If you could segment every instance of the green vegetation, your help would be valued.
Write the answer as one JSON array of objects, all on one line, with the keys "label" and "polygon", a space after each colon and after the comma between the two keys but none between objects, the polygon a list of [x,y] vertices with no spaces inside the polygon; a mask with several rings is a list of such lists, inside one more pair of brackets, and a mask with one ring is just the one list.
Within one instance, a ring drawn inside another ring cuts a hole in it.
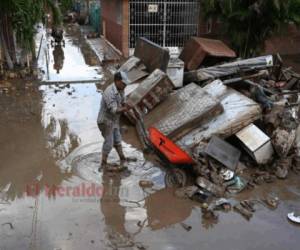
[{"label": "green vegetation", "polygon": [[[50,11],[52,13],[53,21],[53,26],[61,25],[62,21],[62,18],[60,10],[56,1],[52,0],[5,0],[0,2],[0,46],[1,44],[4,51],[5,59],[8,66],[11,70],[13,68],[16,60],[14,39],[12,39],[14,33],[15,34],[17,45],[28,53],[32,53],[34,56],[34,42],[35,26],[38,22],[43,21],[46,13]],[[65,0],[61,2],[65,2]]]},{"label": "green vegetation", "polygon": [[231,44],[241,57],[253,56],[259,54],[262,50],[264,46],[264,42],[273,34],[283,32],[288,24],[292,22],[296,24],[300,24],[300,0],[217,0],[204,0],[202,3],[202,9],[206,18],[217,18],[221,23],[224,34]]}]

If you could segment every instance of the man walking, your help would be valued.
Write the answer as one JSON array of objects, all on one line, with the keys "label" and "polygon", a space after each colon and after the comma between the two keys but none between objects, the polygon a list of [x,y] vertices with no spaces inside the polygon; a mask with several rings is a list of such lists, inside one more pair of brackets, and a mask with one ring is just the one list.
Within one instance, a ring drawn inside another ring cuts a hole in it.
[{"label": "man walking", "polygon": [[120,131],[120,115],[128,109],[124,105],[124,90],[129,81],[125,73],[121,71],[114,74],[114,83],[108,86],[104,92],[102,98],[101,105],[97,120],[98,126],[104,139],[104,143],[102,149],[102,159],[101,166],[99,169],[100,172],[102,166],[103,169],[107,167],[107,158],[113,147],[115,148],[120,158],[121,163],[127,160],[123,152],[122,145],[122,139]]}]

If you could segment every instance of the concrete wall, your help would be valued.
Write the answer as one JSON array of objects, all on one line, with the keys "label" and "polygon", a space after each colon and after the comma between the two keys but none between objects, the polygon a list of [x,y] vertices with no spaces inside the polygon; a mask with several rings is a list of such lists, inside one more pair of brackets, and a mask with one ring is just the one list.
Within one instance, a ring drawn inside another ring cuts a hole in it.
[{"label": "concrete wall", "polygon": [[122,52],[125,57],[128,57],[129,55],[129,21],[130,23],[129,16],[130,11],[129,8],[129,0],[123,0],[123,20],[122,45]]},{"label": "concrete wall", "polygon": [[128,56],[128,45],[129,13],[129,7],[128,0],[102,0],[101,3],[102,27],[103,34],[108,41],[113,44],[116,48],[122,52],[124,56]]},{"label": "concrete wall", "polygon": [[108,41],[112,43],[115,47],[121,51],[122,49],[122,13],[122,1],[120,0],[103,0],[101,5],[102,9],[101,11],[102,13],[102,26],[103,34]]}]

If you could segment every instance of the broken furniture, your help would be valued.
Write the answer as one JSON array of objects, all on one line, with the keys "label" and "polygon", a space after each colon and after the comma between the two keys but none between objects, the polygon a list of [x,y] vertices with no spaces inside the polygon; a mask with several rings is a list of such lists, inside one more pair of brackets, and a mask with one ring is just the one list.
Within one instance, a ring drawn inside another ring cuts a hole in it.
[{"label": "broken furniture", "polygon": [[126,73],[130,83],[134,83],[139,80],[150,74],[146,71],[146,66],[143,64],[139,58],[132,56],[134,57],[131,57],[121,66],[119,70],[124,72]]},{"label": "broken furniture", "polygon": [[136,45],[134,55],[127,60],[120,68],[120,70],[126,73],[130,83],[134,83],[137,81],[142,79],[157,69],[162,70],[160,71],[166,72],[169,64],[170,55],[168,50],[150,41],[145,38],[139,38]]},{"label": "broken furniture", "polygon": [[236,134],[237,138],[241,141],[245,149],[254,160],[259,164],[265,164],[272,158],[274,151],[272,146],[271,139],[262,131],[256,126],[253,124],[251,124],[241,130],[237,133]]},{"label": "broken furniture", "polygon": [[253,122],[261,118],[262,111],[259,105],[251,99],[231,88],[224,85],[219,79],[202,88],[205,91],[220,102],[223,108],[223,112],[204,123],[199,124],[198,126],[183,137],[177,142],[183,149],[197,151],[197,147],[203,142],[208,142],[213,135],[219,136],[221,138],[226,138],[236,133]]},{"label": "broken furniture", "polygon": [[143,81],[139,85],[127,98],[126,102],[131,108],[125,114],[129,119],[129,120],[135,124],[137,120],[138,120],[146,114],[148,113],[163,100],[167,98],[167,97],[174,88],[174,86],[172,82],[169,78],[166,73],[158,69],[157,69]]},{"label": "broken furniture", "polygon": [[236,53],[226,45],[222,41],[197,37],[192,37],[185,45],[183,50],[179,57],[179,58],[185,62],[185,68],[190,71],[198,69],[201,64],[206,64],[206,66],[210,66],[222,61],[229,59],[236,58]]},{"label": "broken furniture", "polygon": [[169,51],[155,43],[154,43],[147,39],[143,37],[142,37],[138,39],[135,49],[134,54],[135,57],[139,58],[144,65],[145,65],[148,72],[151,73],[155,70],[158,69],[163,70],[161,71],[166,72],[170,58]]},{"label": "broken furniture", "polygon": [[168,65],[167,72],[168,75],[171,80],[176,88],[184,87],[183,86],[184,68],[184,62],[178,58],[171,58]]}]

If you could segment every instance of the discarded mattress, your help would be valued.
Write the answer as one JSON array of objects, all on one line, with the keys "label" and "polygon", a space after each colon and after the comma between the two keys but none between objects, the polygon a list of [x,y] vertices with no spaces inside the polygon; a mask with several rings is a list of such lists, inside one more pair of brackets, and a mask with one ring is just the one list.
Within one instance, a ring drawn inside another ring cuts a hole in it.
[{"label": "discarded mattress", "polygon": [[222,107],[219,101],[196,84],[192,83],[177,91],[168,96],[164,101],[148,114],[144,118],[145,128],[154,127],[173,140],[177,140],[201,124],[205,120],[212,118],[223,111]]},{"label": "discarded mattress", "polygon": [[224,85],[221,80],[216,80],[202,89],[215,98],[220,100],[224,110],[222,113],[205,123],[203,123],[178,141],[176,143],[187,151],[195,149],[201,142],[208,142],[213,135],[220,136],[218,137],[225,138],[231,136],[261,117],[261,109],[259,105],[251,99],[243,95],[237,91],[231,88]]}]

